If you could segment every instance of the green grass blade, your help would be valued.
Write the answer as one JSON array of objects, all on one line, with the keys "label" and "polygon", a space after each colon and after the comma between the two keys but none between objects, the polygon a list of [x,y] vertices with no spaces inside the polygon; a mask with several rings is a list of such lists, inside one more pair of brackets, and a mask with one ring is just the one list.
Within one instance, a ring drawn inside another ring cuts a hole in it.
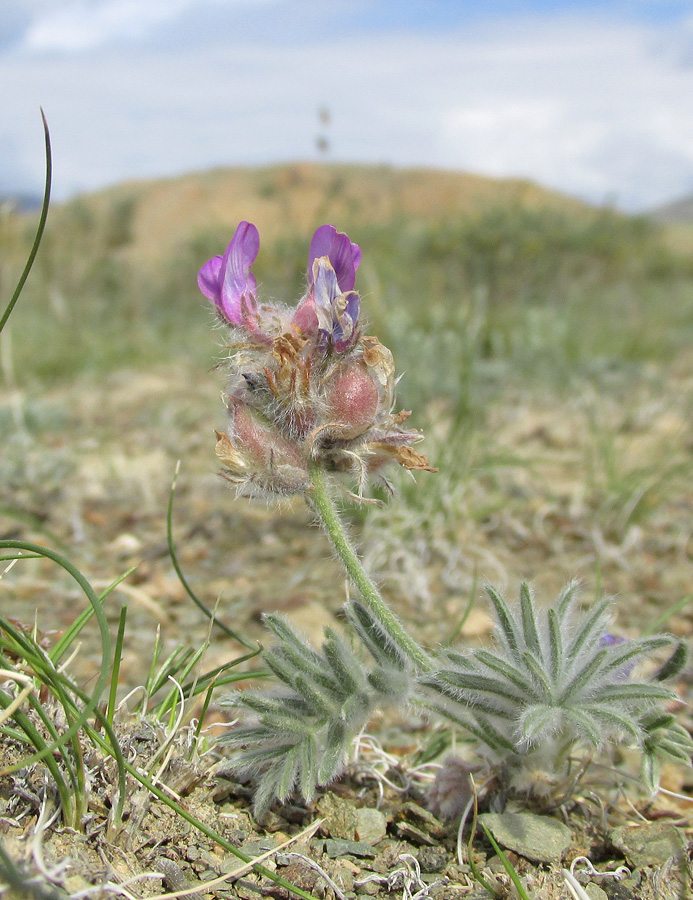
[{"label": "green grass blade", "polygon": [[52,160],[50,136],[45,114],[41,111],[45,142],[46,164],[46,175],[43,201],[36,234],[26,264],[11,298],[0,320],[0,333],[3,330],[23,289],[34,262],[43,236],[49,208],[52,178]]},{"label": "green grass blade", "polygon": [[209,671],[202,674],[196,679],[183,684],[183,692],[186,699],[190,699],[206,690],[213,684],[217,686],[243,680],[269,677],[269,673],[264,670],[257,670],[226,675],[227,671],[245,662],[256,657],[261,653],[259,648],[251,653],[222,664]]},{"label": "green grass blade", "polygon": [[186,697],[183,689],[181,683],[183,679],[187,678],[191,671],[207,650],[207,645],[204,644],[191,654],[187,653],[180,667],[174,672],[169,673],[167,680],[174,679],[176,683],[171,689],[165,699],[153,710],[153,714],[162,721],[167,711],[173,712],[181,698],[185,701]]},{"label": "green grass blade", "polygon": [[643,636],[648,636],[658,631],[663,627],[670,617],[681,611],[693,601],[693,593],[690,593],[669,607],[648,626],[643,632]]},{"label": "green grass blade", "polygon": [[[12,766],[0,771],[0,776],[4,775],[22,768],[27,764],[27,760],[34,761],[38,759],[45,759],[45,763],[55,783],[59,796],[66,824],[74,827],[75,821],[74,787],[67,783],[56,760],[53,755],[54,750],[65,741],[58,741],[49,745],[24,712],[20,709],[16,709],[11,715],[20,730],[22,741],[31,745],[37,752]],[[13,699],[0,690],[0,708],[7,709]],[[34,701],[33,707],[38,712],[37,706]],[[54,729],[48,733],[53,737]]]},{"label": "green grass blade", "polygon": [[159,670],[155,673],[147,685],[147,691],[150,697],[154,695],[165,686],[168,686],[169,675],[175,676],[185,664],[185,663],[195,651],[191,648],[185,649],[180,643],[169,655],[162,664]]},{"label": "green grass blade", "polygon": [[[69,649],[75,639],[87,623],[94,616],[94,607],[88,606],[74,621],[56,642],[50,652],[50,656],[52,660],[56,665]],[[123,581],[133,572],[136,570],[137,566],[133,566],[127,570],[104,589],[102,593],[97,596],[101,604],[105,598]]]},{"label": "green grass blade", "polygon": [[[86,779],[82,747],[77,732],[68,738],[66,733],[61,735],[53,720],[50,710],[43,697],[40,701],[33,691],[27,696],[26,701],[41,721],[46,732],[54,744],[56,757],[62,764],[70,779],[71,795],[75,802],[63,807],[66,818],[72,816],[71,825],[79,826],[86,801]],[[6,637],[2,642],[14,657],[23,658],[42,689],[48,691],[58,700],[67,724],[71,724],[80,713],[67,690],[59,672],[53,665],[49,657],[32,636],[25,634],[6,620],[0,618],[0,628]],[[38,745],[36,741],[37,730],[25,727],[32,721],[23,715],[14,717],[25,733],[30,744],[38,751],[43,751],[47,744],[42,734]],[[1,653],[0,661],[5,668],[16,669]]]},{"label": "green grass blade", "polygon": [[119,622],[114,653],[113,667],[106,714],[106,718],[110,725],[113,725],[113,720],[121,659],[122,659],[122,652],[127,612],[127,606],[123,605],[120,611]]},{"label": "green grass blade", "polygon": [[482,821],[481,826],[486,836],[500,860],[505,870],[515,887],[520,900],[531,900],[510,861],[504,852],[497,843],[484,823]]},{"label": "green grass blade", "polygon": [[194,731],[194,737],[197,742],[200,739],[201,731],[212,697],[214,689],[217,685],[213,680],[207,688],[203,703],[197,721]]},{"label": "green grass blade", "polygon": [[161,654],[162,646],[161,641],[160,628],[157,626],[151,661],[147,677],[144,684],[144,695],[140,705],[140,709],[143,714],[146,713],[152,691],[151,689],[156,677],[156,669]]},{"label": "green grass blade", "polygon": [[[104,740],[95,730],[89,722],[84,723],[84,730],[94,745],[99,746],[112,756],[116,764],[118,776],[117,781],[117,798],[114,819],[114,823],[119,823],[122,819],[126,794],[126,771],[122,751],[117,737],[105,714],[97,706],[94,711],[95,719],[106,735],[108,741]],[[84,704],[88,703],[89,695],[75,684],[63,673],[56,669],[56,678],[62,682],[66,691],[78,698]]]},{"label": "green grass blade", "polygon": [[479,867],[474,859],[473,846],[473,842],[478,820],[478,799],[475,789],[473,800],[473,815],[467,847],[467,862],[474,878],[493,898],[501,898],[501,890],[497,887],[486,880],[482,875]]},{"label": "green grass blade", "polygon": [[172,520],[173,514],[173,504],[180,464],[178,461],[170,489],[167,516],[167,539],[169,553],[173,567],[184,589],[190,598],[200,610],[210,621],[227,635],[233,638],[249,649],[253,649],[253,644],[219,620],[216,616],[197,596],[189,584],[181,568],[175,549],[173,538]]},{"label": "green grass blade", "polygon": [[[126,760],[124,764],[127,772],[141,784],[153,795],[172,809],[174,813],[186,821],[225,850],[243,862],[252,864],[253,860],[236,846],[212,829],[169,796],[152,781]],[[305,900],[317,900],[314,896],[261,865],[254,864],[253,871],[267,878],[279,886],[284,888],[292,894]]]},{"label": "green grass blade", "polygon": [[[31,542],[16,540],[0,540],[0,550],[22,550],[43,556],[59,565],[76,581],[91,604],[99,627],[101,643],[101,667],[95,682],[93,692],[80,713],[62,736],[62,744],[72,738],[93,714],[104,691],[108,680],[111,655],[111,639],[107,621],[101,602],[91,586],[84,576],[67,558],[52,550]],[[47,757],[58,749],[56,744],[46,746],[39,752],[2,771],[4,775]]]}]

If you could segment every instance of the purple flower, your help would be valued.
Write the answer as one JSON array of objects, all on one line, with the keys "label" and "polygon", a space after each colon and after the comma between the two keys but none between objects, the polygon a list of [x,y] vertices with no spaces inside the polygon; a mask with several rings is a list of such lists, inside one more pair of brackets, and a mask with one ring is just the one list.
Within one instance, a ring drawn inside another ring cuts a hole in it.
[{"label": "purple flower", "polygon": [[332,267],[335,271],[336,279],[341,292],[352,291],[355,283],[355,275],[361,260],[362,255],[360,247],[351,241],[345,233],[337,232],[334,226],[328,224],[320,227],[316,230],[311,241],[309,256],[308,277],[310,285],[314,284],[314,264],[317,258],[327,257]]},{"label": "purple flower", "polygon": [[623,643],[627,640],[621,636],[617,636],[604,632],[599,639],[599,647],[602,648],[615,646]]},{"label": "purple flower", "polygon": [[[626,638],[605,632],[600,637],[598,645],[600,649],[610,649],[629,642]],[[620,677],[624,679],[628,678],[632,672],[635,666],[635,661],[625,663],[620,673]]]},{"label": "purple flower", "polygon": [[352,345],[358,337],[357,326],[360,307],[359,294],[353,291],[341,293],[335,270],[326,258],[322,257],[315,260],[313,265],[314,283],[312,289],[312,294],[319,332],[327,336],[335,351],[342,352]]},{"label": "purple flower", "polygon": [[257,287],[256,280],[250,269],[259,252],[260,241],[257,227],[243,220],[238,226],[223,256],[216,256],[207,262],[198,272],[198,285],[203,294],[214,302],[221,316],[232,325],[243,325],[253,330],[257,317]]},{"label": "purple flower", "polygon": [[353,290],[356,272],[361,260],[361,248],[356,244],[351,242],[347,235],[339,232],[331,225],[324,225],[317,229],[313,236],[310,246],[308,276],[309,284],[308,293],[294,314],[292,321],[306,335],[314,334],[316,330],[331,343],[334,350],[341,353],[352,346],[358,338],[357,326],[360,307],[359,295]]},{"label": "purple flower", "polygon": [[223,256],[217,256],[208,261],[198,272],[198,284],[203,294],[214,302],[221,317],[229,324],[244,327],[263,343],[271,342],[278,321],[289,324],[322,349],[328,344],[336,353],[344,353],[358,341],[359,294],[353,290],[356,272],[361,260],[361,249],[346,234],[337,232],[333,225],[324,225],[317,229],[312,238],[309,255],[309,290],[287,323],[279,307],[258,307],[256,280],[250,269],[258,255],[260,243],[258,229],[244,220],[238,226]]},{"label": "purple flower", "polygon": [[257,257],[260,243],[257,227],[245,221],[240,222],[223,256],[212,257],[198,272],[200,291],[214,303],[221,319],[238,329],[231,334],[229,363],[230,375],[227,404],[231,419],[227,433],[218,433],[217,453],[231,482],[247,494],[290,495],[311,490],[309,469],[316,460],[330,472],[356,475],[360,493],[370,475],[386,480],[380,472],[391,462],[410,470],[432,470],[425,458],[411,447],[422,435],[401,427],[410,414],[405,411],[393,414],[395,375],[393,356],[375,337],[362,336],[359,325],[360,299],[354,287],[362,250],[331,225],[322,226],[315,231],[310,246],[307,292],[296,308],[290,309],[280,303],[261,302],[251,269]]}]

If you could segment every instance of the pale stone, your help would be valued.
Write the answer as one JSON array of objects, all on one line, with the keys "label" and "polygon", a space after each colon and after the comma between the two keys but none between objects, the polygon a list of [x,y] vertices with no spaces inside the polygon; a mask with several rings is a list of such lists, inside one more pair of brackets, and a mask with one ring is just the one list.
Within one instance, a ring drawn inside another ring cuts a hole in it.
[{"label": "pale stone", "polygon": [[360,808],[356,810],[356,827],[355,831],[357,840],[372,845],[376,844],[385,837],[387,828],[387,821],[383,813],[376,809],[368,808]]},{"label": "pale stone", "polygon": [[511,813],[498,814],[488,813],[479,816],[479,822],[484,824],[502,848],[510,849],[532,861],[550,863],[559,862],[570,847],[572,836],[570,829],[556,819],[527,812]]}]

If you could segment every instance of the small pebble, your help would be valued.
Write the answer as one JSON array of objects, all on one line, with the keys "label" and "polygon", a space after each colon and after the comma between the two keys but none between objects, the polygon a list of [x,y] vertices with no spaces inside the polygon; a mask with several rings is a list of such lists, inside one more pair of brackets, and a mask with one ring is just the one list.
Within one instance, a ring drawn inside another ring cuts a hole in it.
[{"label": "small pebble", "polygon": [[356,835],[357,817],[357,811],[351,802],[331,794],[326,794],[321,797],[316,806],[319,814],[324,820],[322,826],[323,832],[333,838],[353,841]]},{"label": "small pebble", "polygon": [[422,873],[440,873],[446,865],[448,858],[448,853],[443,847],[437,846],[427,846],[421,848],[418,853],[418,860]]},{"label": "small pebble", "polygon": [[435,846],[437,841],[421,829],[409,822],[404,821],[396,824],[395,828],[398,835],[408,841],[418,846],[423,845]]},{"label": "small pebble", "polygon": [[607,893],[598,885],[594,883],[588,883],[584,888],[585,892],[591,900],[609,900]]},{"label": "small pebble", "polygon": [[[369,881],[364,884],[357,882],[354,887],[357,894],[361,895],[376,896],[382,889],[382,884],[375,880],[373,881]],[[370,873],[365,871],[361,877],[366,879]]]},{"label": "small pebble", "polygon": [[248,842],[242,845],[239,849],[249,857],[258,857],[278,846],[278,842],[272,837],[266,837],[261,839]]},{"label": "small pebble", "polygon": [[356,810],[356,824],[355,835],[357,840],[368,844],[375,845],[386,836],[387,828],[387,820],[383,813],[378,810],[370,808],[360,808]]},{"label": "small pebble", "polygon": [[633,867],[637,868],[649,866],[662,866],[675,856],[683,851],[686,842],[682,830],[671,824],[662,821],[633,827],[623,826],[612,829],[609,834],[609,838],[614,847],[622,852],[628,864]]},{"label": "small pebble", "polygon": [[479,822],[484,824],[501,847],[512,850],[532,861],[550,863],[560,861],[569,849],[572,841],[572,834],[569,828],[558,820],[548,816],[541,816],[527,812],[516,813],[507,812],[498,814],[486,813],[479,816]]},{"label": "small pebble", "polygon": [[438,819],[428,810],[417,804],[412,801],[405,802],[398,812],[398,819],[405,820],[435,838],[440,838],[445,835],[446,829],[442,822]]},{"label": "small pebble", "polygon": [[337,859],[343,856],[350,855],[359,858],[376,858],[376,851],[371,845],[366,843],[341,839],[326,839],[324,842],[324,850],[327,856],[333,859]]}]

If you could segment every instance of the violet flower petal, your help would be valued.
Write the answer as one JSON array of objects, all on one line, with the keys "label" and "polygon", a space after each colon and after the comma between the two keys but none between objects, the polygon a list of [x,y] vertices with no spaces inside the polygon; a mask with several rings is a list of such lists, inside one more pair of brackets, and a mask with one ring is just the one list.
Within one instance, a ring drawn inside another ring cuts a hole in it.
[{"label": "violet flower petal", "polygon": [[[599,639],[599,648],[611,648],[628,642],[626,638],[608,633],[604,632]],[[620,673],[620,677],[624,679],[628,678],[635,667],[635,661],[630,661],[624,665]]]},{"label": "violet flower petal", "polygon": [[312,266],[312,279],[314,286],[313,293],[315,308],[318,320],[318,329],[328,335],[332,335],[333,325],[333,306],[340,292],[335,270],[326,258],[322,257],[315,261]]},{"label": "violet flower petal", "polygon": [[600,648],[614,646],[625,642],[626,639],[620,636],[616,636],[605,632],[600,636],[599,643]]},{"label": "violet flower petal", "polygon": [[319,331],[327,336],[334,349],[339,353],[350,346],[355,336],[360,306],[359,294],[352,291],[342,293],[334,268],[326,257],[321,257],[313,263],[313,291],[314,305]]},{"label": "violet flower petal", "polygon": [[344,316],[349,319],[349,320],[354,328],[357,324],[360,310],[360,298],[358,292],[351,291],[345,294],[345,299]]},{"label": "violet flower petal", "polygon": [[339,297],[333,307],[334,312],[333,317],[332,343],[335,350],[341,352],[350,347],[357,335],[356,329],[360,307],[360,298],[358,293],[351,291]]},{"label": "violet flower petal", "polygon": [[257,228],[250,223],[244,221],[239,223],[223,256],[214,257],[203,266],[198,274],[198,284],[202,293],[214,302],[220,312],[229,323],[236,325],[249,324],[248,319],[255,313],[257,282],[250,269],[259,252],[260,240]]},{"label": "violet flower petal", "polygon": [[220,281],[220,273],[223,257],[219,255],[214,257],[202,266],[198,274],[198,285],[200,290],[206,297],[214,302],[218,305],[220,293],[219,285]]},{"label": "violet flower petal", "polygon": [[221,287],[220,305],[227,318],[234,324],[242,324],[245,318],[242,301],[244,297],[249,310],[254,313],[257,287],[256,280],[249,269],[258,255],[260,243],[259,233],[256,227],[250,223],[243,221],[238,226],[225,252],[222,264],[223,280]]},{"label": "violet flower petal", "polygon": [[342,292],[352,291],[355,283],[355,273],[361,261],[362,252],[359,246],[351,241],[345,233],[337,232],[333,225],[326,224],[316,230],[311,241],[308,272],[309,282],[313,284],[313,268],[315,260],[321,257],[327,257],[335,271],[338,285]]}]

